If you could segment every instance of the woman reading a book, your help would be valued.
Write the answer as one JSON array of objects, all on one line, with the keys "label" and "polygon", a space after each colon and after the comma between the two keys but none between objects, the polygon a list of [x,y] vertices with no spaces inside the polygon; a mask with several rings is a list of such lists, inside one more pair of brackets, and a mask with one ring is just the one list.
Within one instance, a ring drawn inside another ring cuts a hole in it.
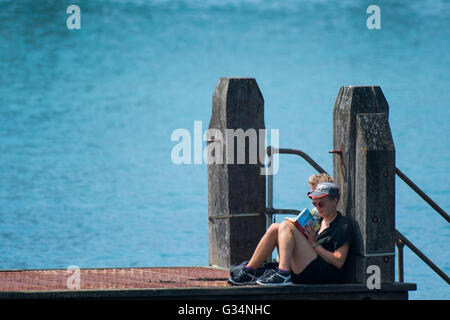
[{"label": "woman reading a book", "polygon": [[[337,211],[336,207],[339,200],[339,187],[332,182],[321,182],[314,190],[309,192],[307,196],[311,199],[321,218],[320,230],[316,234],[310,226],[306,226],[304,234],[298,230],[294,224],[289,221],[272,224],[260,241],[250,261],[237,275],[228,280],[231,284],[240,285],[257,283],[261,285],[281,286],[296,283],[342,283],[345,272],[345,264],[353,237],[350,220]],[[273,251],[276,247],[278,248],[279,258],[279,264],[277,269],[267,273],[257,279],[255,275],[255,271]]]}]

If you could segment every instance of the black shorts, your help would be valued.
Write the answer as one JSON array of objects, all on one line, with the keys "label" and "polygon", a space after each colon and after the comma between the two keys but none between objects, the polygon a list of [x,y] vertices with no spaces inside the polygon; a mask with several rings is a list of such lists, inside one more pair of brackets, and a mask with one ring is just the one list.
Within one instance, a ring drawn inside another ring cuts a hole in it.
[{"label": "black shorts", "polygon": [[307,266],[301,273],[297,274],[291,273],[291,278],[293,283],[298,284],[320,284],[343,283],[343,271],[326,262],[319,254],[316,259],[310,262]]}]

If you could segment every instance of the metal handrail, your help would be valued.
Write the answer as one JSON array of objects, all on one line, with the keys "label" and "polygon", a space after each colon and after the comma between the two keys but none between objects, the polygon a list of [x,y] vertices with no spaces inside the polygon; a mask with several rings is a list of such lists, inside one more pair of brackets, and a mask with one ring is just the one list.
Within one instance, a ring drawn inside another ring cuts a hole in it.
[{"label": "metal handrail", "polygon": [[295,154],[300,156],[304,159],[313,167],[320,173],[326,173],[326,171],[309,156],[309,155],[302,151],[294,149],[282,148],[277,148],[269,146],[268,148],[267,146],[267,153],[270,158],[273,153],[288,154]]},{"label": "metal handrail", "polygon": [[394,172],[420,196],[434,209],[448,222],[450,223],[450,216],[439,206],[427,195],[416,185],[401,171],[396,167]]},{"label": "metal handrail", "polygon": [[[399,282],[403,282],[404,278],[403,261],[403,249],[404,245],[408,246],[412,251],[445,281],[450,285],[450,280],[449,276],[438,267],[409,240],[396,229],[395,230],[395,241],[398,251],[398,276]],[[399,169],[395,166],[395,172],[399,178],[400,178],[412,189],[439,214],[450,223],[450,218],[448,214],[439,206]]]},{"label": "metal handrail", "polygon": [[[438,267],[409,240],[396,229],[395,230],[395,241],[398,251],[398,276],[399,282],[403,282],[404,278],[403,257],[403,248],[405,244],[423,261],[445,281],[450,284],[449,276]],[[273,208],[273,174],[268,174],[268,208],[266,208],[266,227],[268,228],[274,214],[295,214],[301,211],[289,209],[277,209]],[[395,166],[395,173],[419,195],[434,209],[450,223],[450,216],[441,208],[403,173]],[[273,160],[272,156],[276,153],[283,154],[293,154],[301,156],[304,159],[314,168],[320,173],[325,173],[327,172],[308,155],[304,152],[296,149],[276,148],[269,146],[267,149],[267,155],[269,156],[271,165]]]},{"label": "metal handrail", "polygon": [[410,241],[396,229],[395,230],[396,244],[398,249],[399,255],[399,261],[398,259],[399,267],[398,274],[399,282],[403,282],[403,246],[405,245],[409,247],[412,251],[434,271],[443,279],[450,285],[450,280],[449,276],[438,267]]},{"label": "metal handrail", "polygon": [[[278,214],[297,214],[301,212],[293,209],[277,209],[273,208],[273,175],[269,173],[268,178],[268,208],[266,208],[266,230],[273,221],[273,215]],[[306,153],[302,151],[294,149],[282,148],[276,148],[268,145],[267,150],[267,154],[270,160],[270,166],[274,165],[272,164],[273,159],[272,157],[274,153],[285,154],[293,154],[298,155],[308,162],[308,163],[320,173],[326,173],[326,171]]]}]

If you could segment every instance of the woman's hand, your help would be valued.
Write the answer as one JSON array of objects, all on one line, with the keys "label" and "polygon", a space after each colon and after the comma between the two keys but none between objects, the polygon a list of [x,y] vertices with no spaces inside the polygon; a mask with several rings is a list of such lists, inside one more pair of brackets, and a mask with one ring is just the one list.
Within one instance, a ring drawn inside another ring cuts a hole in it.
[{"label": "woman's hand", "polygon": [[314,245],[316,242],[316,234],[314,230],[310,225],[307,225],[305,226],[306,236],[310,244],[314,247]]}]

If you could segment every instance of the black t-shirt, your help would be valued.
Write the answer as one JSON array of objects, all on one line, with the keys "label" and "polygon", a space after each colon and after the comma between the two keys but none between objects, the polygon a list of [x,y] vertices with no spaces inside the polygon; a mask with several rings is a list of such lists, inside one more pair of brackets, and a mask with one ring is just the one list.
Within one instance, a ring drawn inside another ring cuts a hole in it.
[{"label": "black t-shirt", "polygon": [[338,211],[336,218],[332,221],[328,227],[316,236],[317,243],[321,245],[324,249],[333,252],[343,245],[346,244],[351,244],[353,241],[353,235],[352,224],[349,218],[344,216]]},{"label": "black t-shirt", "polygon": [[[317,259],[313,260],[300,274],[296,275],[294,273],[293,283],[340,283],[345,282],[345,278],[349,257],[351,251],[349,250],[346,260],[343,266],[339,269],[327,262],[319,255]],[[343,245],[348,244],[350,245],[353,241],[353,230],[351,220],[338,212],[337,216],[335,218],[326,229],[316,236],[317,243],[327,250],[333,252]]]},{"label": "black t-shirt", "polygon": [[[317,243],[327,250],[333,252],[345,244],[351,245],[354,236],[352,224],[351,220],[339,212],[336,217],[324,231],[316,236]],[[344,265],[339,269],[328,263],[323,260],[323,264],[320,269],[321,278],[326,274],[326,279],[322,279],[323,281],[332,283],[333,282],[341,283],[345,281],[345,275],[347,272],[349,257],[351,250],[349,249]]]}]

